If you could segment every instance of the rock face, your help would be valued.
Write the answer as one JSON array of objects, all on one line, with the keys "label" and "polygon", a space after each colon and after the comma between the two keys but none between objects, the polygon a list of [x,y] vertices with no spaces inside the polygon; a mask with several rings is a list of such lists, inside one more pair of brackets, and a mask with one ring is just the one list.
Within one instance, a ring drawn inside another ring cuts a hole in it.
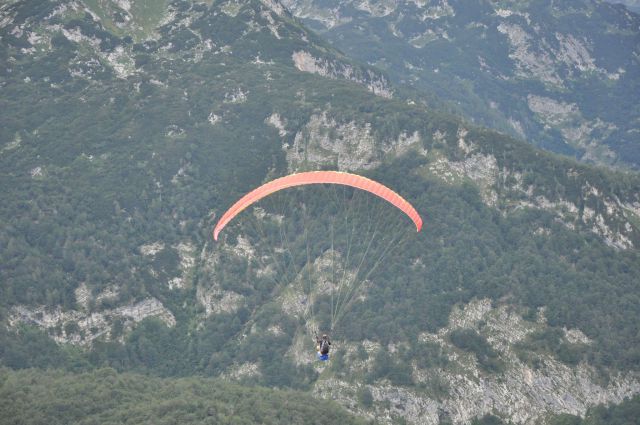
[{"label": "rock face", "polygon": [[295,51],[292,56],[293,61],[297,69],[301,71],[313,73],[335,79],[347,79],[364,85],[373,93],[379,96],[387,98],[393,97],[389,81],[371,71],[367,71],[363,72],[349,65],[342,63],[313,57],[309,52],[301,51]]},{"label": "rock face", "polygon": [[242,304],[244,297],[240,294],[233,291],[219,289],[219,288],[214,285],[207,288],[203,286],[198,286],[196,296],[196,298],[201,305],[205,307],[205,315],[208,316],[215,314],[226,313],[232,313],[238,310]]},{"label": "rock face", "polygon": [[[106,338],[119,337],[125,332],[132,329],[135,324],[149,317],[155,317],[161,320],[168,326],[174,326],[176,322],[172,313],[158,300],[154,298],[148,298],[137,303],[98,312],[88,313],[74,310],[70,311],[64,311],[60,308],[15,306],[11,309],[8,325],[14,327],[21,323],[35,325],[48,331],[50,336],[58,343],[69,343],[77,345],[89,345],[96,339],[100,337]],[[122,326],[121,335],[112,335],[113,325],[118,320]],[[75,293],[84,295],[83,289]],[[85,302],[81,297],[78,302]]]},{"label": "rock face", "polygon": [[559,128],[564,139],[572,145],[584,150],[583,159],[588,161],[597,162],[601,159],[605,161],[612,161],[616,158],[616,154],[608,146],[597,143],[598,135],[610,135],[616,130],[616,126],[600,119],[590,120],[585,118],[576,103],[570,104],[542,96],[528,95],[528,107],[536,116],[539,121],[546,126],[554,128]]},{"label": "rock face", "polygon": [[[570,368],[549,354],[537,353],[539,362],[535,368],[523,363],[514,352],[514,344],[522,340],[530,333],[545,328],[545,323],[526,321],[508,306],[493,307],[490,300],[474,300],[452,311],[448,325],[436,334],[422,334],[422,339],[439,345],[449,358],[449,365],[425,370],[413,365],[413,382],[424,384],[427,391],[393,385],[386,379],[365,385],[333,378],[318,381],[313,392],[319,397],[333,399],[356,413],[374,418],[384,423],[392,423],[394,418],[401,417],[413,424],[438,424],[444,415],[457,424],[467,424],[473,419],[490,413],[519,424],[535,424],[549,414],[569,413],[582,416],[590,406],[601,403],[619,403],[625,398],[640,392],[640,374],[620,374],[611,378],[608,384],[601,383],[595,370],[584,362]],[[449,341],[448,336],[455,329],[472,329],[484,336],[506,366],[502,372],[489,374],[480,367],[474,355],[459,349]],[[351,358],[356,348],[346,348],[347,363],[353,369],[343,376],[356,376],[371,365]],[[578,329],[567,330],[567,342],[580,344],[589,342]],[[371,408],[365,409],[358,401],[358,393],[366,389],[371,393],[373,400]],[[428,394],[434,382],[449,390],[436,396]],[[392,354],[394,347],[366,346],[362,345],[367,352],[385,350]]]},{"label": "rock face", "polygon": [[353,171],[370,169],[380,165],[386,155],[397,156],[413,150],[422,155],[427,154],[422,147],[422,141],[417,131],[411,134],[402,131],[396,138],[389,140],[378,140],[374,137],[371,123],[339,122],[325,111],[321,114],[314,114],[300,131],[296,133],[293,143],[283,145],[290,171],[295,171],[303,164],[310,164],[316,167],[327,166],[334,167],[342,171]]},{"label": "rock face", "polygon": [[[238,310],[244,304],[244,296],[231,290],[224,289],[220,286],[216,268],[219,258],[215,255],[209,255],[203,250],[201,257],[201,262],[204,274],[206,278],[201,280],[196,288],[196,299],[199,304],[204,307],[204,316],[207,317],[214,314],[227,313],[232,313]],[[252,251],[250,246],[246,240],[240,238],[238,245],[230,250],[233,255],[244,256],[250,256]]]},{"label": "rock face", "polygon": [[[525,186],[523,173],[505,168],[499,168],[496,157],[481,151],[465,130],[458,130],[457,134],[459,153],[464,159],[452,160],[435,151],[428,154],[430,161],[422,168],[427,176],[433,176],[449,184],[459,184],[465,180],[473,182],[478,188],[485,204],[494,208],[501,208],[506,214],[522,208],[534,208],[548,211],[556,215],[558,220],[573,230],[578,226],[584,226],[600,237],[611,247],[622,250],[635,248],[638,235],[632,223],[638,216],[636,204],[640,205],[639,200],[640,193],[630,194],[630,198],[624,199],[614,196],[602,198],[603,190],[585,180],[581,183],[581,202],[589,204],[580,208],[577,201],[561,197],[551,200],[544,195],[536,195],[538,188],[533,185]],[[442,140],[452,136],[436,131],[432,136],[434,140]],[[580,175],[576,172],[570,171],[568,177],[579,181]],[[605,208],[597,212],[589,205],[603,204]],[[503,190],[499,197],[497,189],[501,186]]]},{"label": "rock face", "polygon": [[[166,285],[171,289],[184,289],[187,285],[189,280],[189,276],[194,267],[196,262],[195,247],[191,242],[181,242],[168,248],[175,251],[179,259],[179,263],[178,267],[179,275],[171,277],[166,281]],[[156,255],[167,248],[163,242],[155,242],[140,246],[139,250],[141,254],[155,260]],[[151,267],[150,272],[153,276],[159,276],[159,271]]]},{"label": "rock face", "polygon": [[380,163],[377,153],[376,143],[371,133],[371,128],[369,124],[359,125],[353,122],[339,124],[325,114],[312,116],[304,129],[296,134],[293,145],[284,147],[291,172],[304,162],[321,165],[334,165],[342,171],[373,168]]}]

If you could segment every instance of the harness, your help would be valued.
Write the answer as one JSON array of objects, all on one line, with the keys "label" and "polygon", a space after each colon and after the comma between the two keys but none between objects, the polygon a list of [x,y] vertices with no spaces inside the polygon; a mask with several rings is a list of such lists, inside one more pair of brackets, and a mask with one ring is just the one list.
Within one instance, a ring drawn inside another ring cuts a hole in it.
[{"label": "harness", "polygon": [[320,344],[320,353],[324,355],[325,353],[326,355],[329,351],[329,345],[327,340],[322,340]]}]

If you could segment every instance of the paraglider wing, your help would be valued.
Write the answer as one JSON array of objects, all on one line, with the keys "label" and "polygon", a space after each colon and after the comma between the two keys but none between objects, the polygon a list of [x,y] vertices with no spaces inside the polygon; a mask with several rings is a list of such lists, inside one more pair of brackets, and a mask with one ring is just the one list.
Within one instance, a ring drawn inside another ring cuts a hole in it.
[{"label": "paraglider wing", "polygon": [[217,240],[220,232],[235,216],[254,203],[273,193],[290,187],[314,184],[335,184],[348,186],[369,192],[387,201],[406,214],[414,223],[418,232],[422,229],[422,220],[413,206],[394,191],[383,185],[370,179],[350,173],[334,171],[313,171],[293,174],[273,180],[253,190],[245,195],[223,214],[214,229],[213,234],[214,239]]}]

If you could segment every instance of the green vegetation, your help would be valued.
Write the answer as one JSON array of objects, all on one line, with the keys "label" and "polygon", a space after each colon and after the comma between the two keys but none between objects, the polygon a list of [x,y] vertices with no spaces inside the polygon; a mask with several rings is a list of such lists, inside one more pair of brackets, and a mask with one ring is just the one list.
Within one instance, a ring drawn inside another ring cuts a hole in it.
[{"label": "green vegetation", "polygon": [[583,360],[586,349],[583,344],[573,344],[563,341],[564,333],[561,329],[552,328],[541,332],[536,332],[527,336],[526,340],[516,345],[517,354],[522,360],[529,363],[534,366],[538,364],[533,352],[541,352],[553,354],[559,359],[567,364],[574,365]]},{"label": "green vegetation", "polygon": [[366,408],[370,408],[373,404],[374,400],[370,390],[368,388],[364,387],[358,391],[358,401]]},{"label": "green vegetation", "polygon": [[500,373],[504,368],[504,364],[498,357],[498,355],[489,344],[486,339],[475,331],[470,329],[458,329],[451,332],[449,336],[452,343],[460,349],[474,353],[479,365],[486,371],[492,373]]},{"label": "green vegetation", "polygon": [[134,0],[129,3],[129,10],[122,9],[117,2],[107,2],[96,0],[85,0],[88,7],[99,16],[104,26],[110,31],[120,36],[133,35],[137,41],[142,41],[151,36],[167,13],[169,13],[168,6],[169,0]]},{"label": "green vegetation", "polygon": [[618,405],[607,406],[601,405],[588,409],[584,418],[568,414],[557,415],[549,419],[549,425],[630,425],[637,424],[640,417],[640,396],[636,396],[626,399]]},{"label": "green vegetation", "polygon": [[504,425],[506,424],[503,420],[496,416],[495,415],[487,414],[481,418],[477,418],[472,421],[470,425]]},{"label": "green vegetation", "polygon": [[162,379],[133,374],[118,374],[114,369],[99,369],[90,373],[71,374],[53,370],[41,371],[33,369],[15,372],[0,368],[0,424],[129,424],[227,424],[231,425],[252,424],[365,424],[366,422],[347,413],[342,407],[331,401],[317,400],[297,392],[276,390],[256,387],[248,388],[218,380],[196,378]]}]

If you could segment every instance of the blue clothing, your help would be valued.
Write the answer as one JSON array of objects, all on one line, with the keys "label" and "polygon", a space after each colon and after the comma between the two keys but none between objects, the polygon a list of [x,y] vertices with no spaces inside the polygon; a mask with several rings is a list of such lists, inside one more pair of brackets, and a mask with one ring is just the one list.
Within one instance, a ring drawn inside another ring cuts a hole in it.
[{"label": "blue clothing", "polygon": [[326,361],[329,360],[329,354],[322,354],[318,352],[317,355],[318,359],[322,361]]}]

